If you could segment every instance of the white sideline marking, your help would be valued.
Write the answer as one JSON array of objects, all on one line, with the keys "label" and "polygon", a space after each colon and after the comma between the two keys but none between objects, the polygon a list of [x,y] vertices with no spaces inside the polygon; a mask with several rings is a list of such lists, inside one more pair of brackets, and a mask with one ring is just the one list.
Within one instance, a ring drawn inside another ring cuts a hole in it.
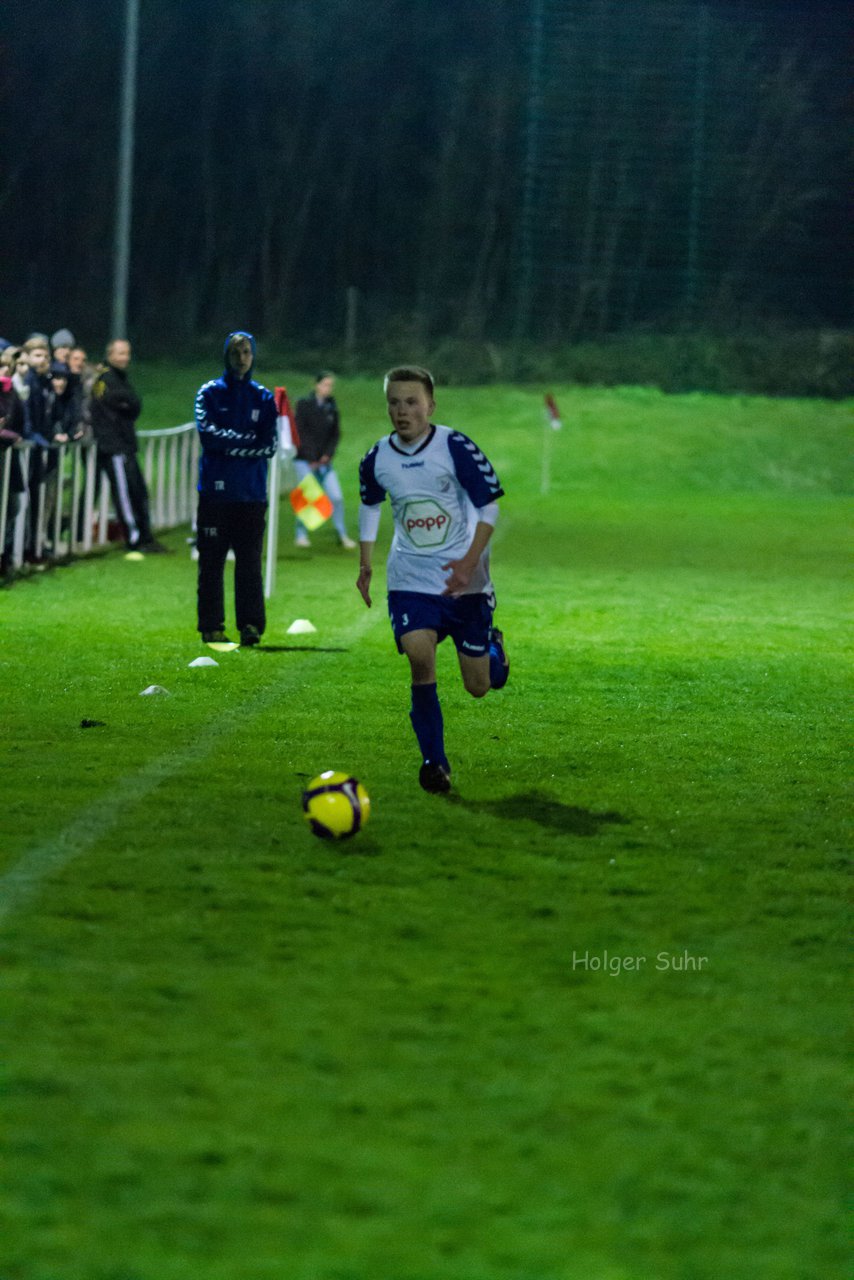
[{"label": "white sideline marking", "polygon": [[[235,727],[245,728],[250,720],[289,691],[290,678],[263,688],[255,697],[199,730],[202,736],[179,753],[169,752],[150,762],[118,783],[108,796],[88,808],[51,839],[27,850],[15,864],[0,877],[0,925],[34,896],[44,881],[82,854],[115,825],[129,808],[141,800],[162,782],[205,756],[217,745],[221,745],[221,734]],[[333,642],[352,642],[383,615],[385,610],[373,610],[346,631],[329,638]],[[306,663],[292,673],[301,679]],[[321,653],[308,661],[312,663],[325,656]]]}]

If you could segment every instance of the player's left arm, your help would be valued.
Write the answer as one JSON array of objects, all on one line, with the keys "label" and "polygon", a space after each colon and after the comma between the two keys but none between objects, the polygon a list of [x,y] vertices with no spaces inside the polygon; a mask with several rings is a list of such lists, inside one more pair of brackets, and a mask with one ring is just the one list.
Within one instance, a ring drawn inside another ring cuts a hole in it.
[{"label": "player's left arm", "polygon": [[478,519],[470,545],[464,556],[457,560],[452,560],[442,565],[442,569],[451,571],[447,579],[443,595],[456,595],[462,593],[469,585],[473,574],[479,561],[489,542],[498,518],[498,504],[496,500],[479,509]]},{"label": "player's left arm", "polygon": [[457,481],[465,491],[474,506],[480,510],[505,494],[500,481],[490,461],[474,441],[460,432],[452,432],[448,439],[448,448]]},{"label": "player's left arm", "polygon": [[479,559],[488,544],[498,517],[498,499],[505,494],[494,468],[487,457],[471,439],[460,432],[453,432],[448,439],[448,446],[457,479],[478,511],[478,520],[471,544],[463,557],[456,561],[450,561],[441,567],[451,570],[444,593],[450,595],[459,594],[467,588]]}]

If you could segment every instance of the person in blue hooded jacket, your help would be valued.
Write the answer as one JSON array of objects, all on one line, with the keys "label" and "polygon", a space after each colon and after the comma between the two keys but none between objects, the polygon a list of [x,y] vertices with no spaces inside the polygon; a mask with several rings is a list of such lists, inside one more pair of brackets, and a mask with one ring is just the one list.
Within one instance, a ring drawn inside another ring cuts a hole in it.
[{"label": "person in blue hooded jacket", "polygon": [[255,337],[244,331],[231,332],[225,343],[225,370],[222,376],[201,386],[195,400],[195,418],[201,441],[197,527],[198,567],[198,628],[205,643],[229,643],[225,630],[224,567],[230,548],[235,556],[235,618],[242,646],[258,644],[266,623],[262,570],[262,548],[266,517],[268,460],[277,451],[276,408],[273,393],[251,378],[256,352]]}]

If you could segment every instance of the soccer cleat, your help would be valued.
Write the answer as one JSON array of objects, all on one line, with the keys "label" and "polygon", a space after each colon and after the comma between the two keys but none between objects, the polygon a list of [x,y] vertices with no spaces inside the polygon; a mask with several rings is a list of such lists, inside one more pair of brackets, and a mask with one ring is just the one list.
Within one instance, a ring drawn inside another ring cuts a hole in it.
[{"label": "soccer cleat", "polygon": [[310,540],[306,534],[298,534],[295,538],[295,547],[302,549],[308,549],[311,545]]},{"label": "soccer cleat", "polygon": [[258,629],[253,625],[249,624],[241,629],[240,634],[240,642],[242,646],[249,647],[257,645],[260,641],[261,635]]},{"label": "soccer cleat", "polygon": [[171,554],[171,549],[157,539],[152,539],[151,541],[141,544],[136,548],[146,554]]},{"label": "soccer cleat", "polygon": [[222,644],[227,644],[232,642],[222,628],[214,630],[201,632],[201,636],[203,643],[209,644],[213,643]]},{"label": "soccer cleat", "polygon": [[449,771],[441,765],[436,763],[424,762],[420,768],[419,781],[422,788],[428,792],[437,794],[446,793],[451,790],[451,784]]},{"label": "soccer cleat", "polygon": [[509,676],[510,663],[505,650],[503,632],[495,627],[491,627],[489,635],[490,669],[491,684],[494,689],[502,688],[506,683]]},{"label": "soccer cleat", "polygon": [[339,538],[339,544],[342,549],[347,551],[356,550],[357,543],[345,535],[340,537]]},{"label": "soccer cleat", "polygon": [[504,649],[504,639],[503,632],[494,626],[490,628],[489,637],[490,647],[495,649],[503,665],[509,667],[509,660]]}]

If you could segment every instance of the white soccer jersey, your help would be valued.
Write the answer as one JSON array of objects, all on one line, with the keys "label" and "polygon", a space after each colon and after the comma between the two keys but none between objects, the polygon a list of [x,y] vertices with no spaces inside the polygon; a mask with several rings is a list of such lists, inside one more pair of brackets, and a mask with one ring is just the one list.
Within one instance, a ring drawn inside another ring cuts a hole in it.
[{"label": "white soccer jersey", "polygon": [[[443,594],[450,573],[441,566],[462,557],[469,548],[478,520],[478,510],[504,494],[491,463],[471,439],[447,426],[431,425],[425,440],[408,453],[393,434],[380,440],[360,463],[361,502],[371,507],[383,502],[387,493],[391,500],[395,529],[387,564],[387,589]],[[491,593],[488,547],[481,556],[465,594]]]}]

